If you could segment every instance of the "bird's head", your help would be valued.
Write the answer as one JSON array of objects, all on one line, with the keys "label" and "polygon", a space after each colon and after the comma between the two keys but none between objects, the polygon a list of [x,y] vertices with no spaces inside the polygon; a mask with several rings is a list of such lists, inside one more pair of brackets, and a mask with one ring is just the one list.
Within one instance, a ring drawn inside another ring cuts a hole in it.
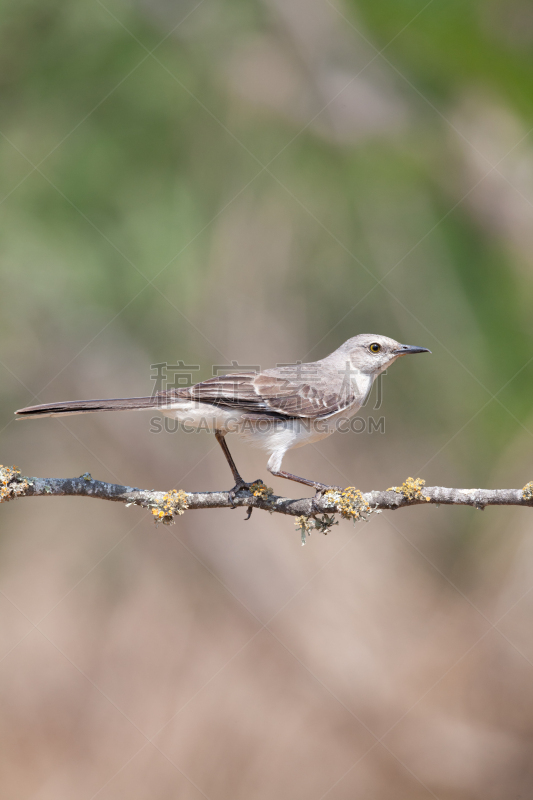
[{"label": "bird's head", "polygon": [[385,336],[370,334],[360,334],[346,341],[339,350],[347,354],[354,368],[366,374],[376,376],[383,371],[401,356],[431,351],[425,348],[401,344],[394,340]]}]

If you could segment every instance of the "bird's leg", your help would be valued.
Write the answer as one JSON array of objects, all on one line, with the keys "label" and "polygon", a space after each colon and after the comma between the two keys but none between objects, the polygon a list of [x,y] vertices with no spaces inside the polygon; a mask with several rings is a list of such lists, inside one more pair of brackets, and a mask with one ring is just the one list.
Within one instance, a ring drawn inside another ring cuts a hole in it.
[{"label": "bird's leg", "polygon": [[332,487],[321,483],[300,477],[282,470],[277,471],[270,469],[271,474],[277,477],[281,477],[287,479],[309,486],[314,488],[318,491],[323,492]]},{"label": "bird's leg", "polygon": [[[269,468],[270,473],[277,477],[281,477],[287,479],[312,487],[316,489],[316,493],[313,499],[313,506],[316,500],[320,498],[327,490],[337,490],[341,491],[340,487],[326,485],[321,483],[300,477],[282,470],[274,470],[273,468]],[[317,506],[316,508],[317,512],[319,510]]]},{"label": "bird's leg", "polygon": [[236,485],[229,491],[229,498],[233,508],[236,494],[239,490],[244,488],[249,489],[250,486],[258,481],[256,481],[249,483],[245,482],[240,475],[229,449],[222,432],[216,429],[215,436],[223,451],[232,473]]}]

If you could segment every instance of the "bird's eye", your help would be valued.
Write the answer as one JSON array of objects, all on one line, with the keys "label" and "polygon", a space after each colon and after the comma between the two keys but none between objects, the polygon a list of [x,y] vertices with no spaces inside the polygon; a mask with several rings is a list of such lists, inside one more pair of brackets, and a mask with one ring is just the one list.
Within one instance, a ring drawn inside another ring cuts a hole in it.
[{"label": "bird's eye", "polygon": [[372,353],[378,353],[381,351],[382,347],[379,343],[373,343],[369,345],[369,348]]}]

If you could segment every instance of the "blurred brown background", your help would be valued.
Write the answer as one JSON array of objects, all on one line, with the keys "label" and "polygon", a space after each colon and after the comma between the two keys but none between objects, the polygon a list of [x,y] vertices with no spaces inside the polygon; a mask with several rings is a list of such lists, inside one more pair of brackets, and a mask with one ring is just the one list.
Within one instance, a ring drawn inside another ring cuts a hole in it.
[{"label": "blurred brown background", "polygon": [[[230,473],[212,436],[152,433],[146,412],[13,423],[12,410],[32,403],[81,398],[141,395],[151,392],[150,365],[161,362],[199,364],[195,379],[210,377],[213,365],[287,362],[318,359],[358,332],[376,332],[431,349],[434,355],[395,365],[385,379],[383,406],[374,416],[386,415],[386,433],[336,436],[288,455],[285,468],[323,481],[369,489],[397,485],[409,475],[424,477],[428,485],[517,487],[533,478],[532,397],[533,11],[527,0],[221,0],[133,0],[6,0],[1,7],[0,129],[2,246],[0,303],[1,459],[29,475],[70,476],[90,471],[96,478],[148,488],[229,489]],[[303,549],[292,520],[257,512],[245,523],[243,510],[188,512],[171,528],[155,528],[148,512],[101,502],[65,498],[26,500],[1,506],[0,738],[4,796],[10,800],[165,800],[173,798],[220,800],[349,800],[508,800],[533,796],[531,749],[533,733],[533,546],[531,512],[526,509],[415,508],[373,517],[355,528],[343,521],[327,538],[315,533]],[[263,453],[229,439],[244,478],[265,478],[281,494],[296,488],[267,475]]]}]

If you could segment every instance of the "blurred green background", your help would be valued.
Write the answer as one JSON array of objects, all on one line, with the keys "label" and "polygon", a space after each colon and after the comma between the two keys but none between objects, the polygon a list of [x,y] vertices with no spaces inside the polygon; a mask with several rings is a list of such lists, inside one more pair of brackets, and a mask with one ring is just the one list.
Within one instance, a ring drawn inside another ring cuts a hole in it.
[{"label": "blurred green background", "polygon": [[[147,413],[13,423],[13,409],[34,403],[81,398],[144,395],[152,391],[150,365],[163,362],[199,364],[194,380],[211,376],[213,365],[282,363],[319,359],[359,332],[373,332],[432,349],[433,355],[395,365],[385,379],[383,407],[365,413],[386,418],[386,433],[339,435],[288,455],[284,468],[323,481],[370,490],[421,475],[429,485],[520,487],[533,477],[533,325],[531,311],[533,280],[533,7],[525,0],[352,0],[260,0],[7,2],[1,3],[0,118],[2,252],[0,263],[1,461],[30,475],[69,476],[89,471],[100,479],[138,486],[195,490],[230,488],[229,470],[211,436],[152,433]],[[6,708],[0,733],[10,798],[349,798],[495,798],[531,795],[532,776],[528,749],[533,730],[531,603],[533,582],[530,512],[524,509],[417,508],[379,517],[354,529],[344,522],[328,538],[314,536],[303,551],[292,522],[256,513],[246,525],[240,511],[191,512],[163,531],[142,511],[64,498],[21,502],[2,507],[0,601],[6,618],[0,654],[0,695]],[[267,477],[263,455],[229,439],[244,478]],[[292,493],[294,486],[268,477],[277,493]]]}]

